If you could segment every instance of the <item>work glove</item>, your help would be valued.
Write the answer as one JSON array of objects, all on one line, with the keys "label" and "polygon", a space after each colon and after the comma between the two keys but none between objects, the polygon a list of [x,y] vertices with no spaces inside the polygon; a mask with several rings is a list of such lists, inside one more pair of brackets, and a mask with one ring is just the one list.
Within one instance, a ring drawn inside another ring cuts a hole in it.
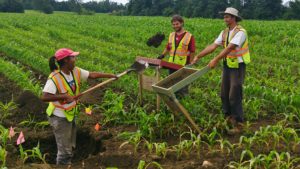
[{"label": "work glove", "polygon": [[165,56],[163,54],[159,56],[158,55],[157,59],[163,59]]}]

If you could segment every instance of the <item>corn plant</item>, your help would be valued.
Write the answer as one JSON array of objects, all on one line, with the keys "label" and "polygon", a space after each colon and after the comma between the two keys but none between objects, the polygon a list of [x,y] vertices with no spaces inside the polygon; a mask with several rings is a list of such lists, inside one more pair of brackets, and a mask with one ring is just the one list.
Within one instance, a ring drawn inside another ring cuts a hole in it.
[{"label": "corn plant", "polygon": [[153,150],[154,144],[150,142],[147,140],[146,139],[144,144],[150,154],[154,151]]},{"label": "corn plant", "polygon": [[1,164],[0,162],[1,166],[1,169],[7,169],[6,166],[6,160],[7,152],[0,144],[0,160]]},{"label": "corn plant", "polygon": [[[270,148],[272,146],[274,149],[277,146],[280,140],[279,134],[282,130],[282,127],[277,125],[275,126],[260,127],[260,129],[254,133],[253,139],[255,143],[261,146],[263,146],[263,145],[267,147],[265,148]],[[271,138],[273,142],[270,142],[270,140]],[[273,146],[271,145],[269,144],[273,144]],[[262,148],[264,147],[260,147]]]},{"label": "corn plant", "polygon": [[193,142],[193,146],[196,150],[198,158],[200,159],[201,153],[202,142],[200,137],[197,137]]},{"label": "corn plant", "polygon": [[300,122],[300,118],[298,113],[284,113],[280,114],[283,116],[283,121],[282,119],[283,123],[289,123],[294,122],[299,123]]},{"label": "corn plant", "polygon": [[38,145],[31,150],[32,154],[31,155],[32,158],[41,160],[44,164],[47,164],[46,159],[46,155],[48,154],[42,154],[40,150],[40,145],[38,142]]},{"label": "corn plant", "polygon": [[288,152],[285,152],[279,153],[275,151],[271,151],[268,155],[262,155],[264,163],[263,163],[266,168],[286,169],[294,168],[293,167],[294,164],[299,162],[300,160],[300,158],[293,158],[293,160]]},{"label": "corn plant", "polygon": [[43,121],[39,122],[35,122],[37,123],[34,125],[34,130],[38,129],[42,129],[43,131],[46,127],[50,126],[50,125],[49,121]]},{"label": "corn plant", "polygon": [[224,139],[220,139],[216,141],[219,143],[220,148],[220,152],[224,154],[230,154],[232,151],[234,147],[234,145],[230,143],[230,141]]},{"label": "corn plant", "polygon": [[241,149],[242,147],[243,149],[244,145],[246,150],[250,150],[252,145],[253,145],[254,139],[255,138],[251,137],[241,136],[239,140],[239,144],[238,144]]},{"label": "corn plant", "polygon": [[24,150],[22,145],[20,143],[19,147],[20,157],[23,163],[24,164],[29,157],[28,153],[26,153],[28,152]]},{"label": "corn plant", "polygon": [[206,144],[209,149],[209,151],[213,151],[213,147],[217,144],[217,138],[221,136],[220,135],[217,130],[218,129],[214,128],[213,129],[211,133],[207,133],[206,135],[206,133],[201,135],[202,141],[202,143]]},{"label": "corn plant", "polygon": [[154,167],[159,169],[163,169],[163,168],[159,163],[154,161],[147,164],[146,163],[145,161],[141,160],[138,165],[138,168],[136,169],[148,169],[149,167],[153,168]]},{"label": "corn plant", "polygon": [[124,132],[118,135],[118,138],[124,139],[128,141],[126,141],[120,145],[120,149],[121,148],[126,145],[128,144],[132,144],[134,147],[134,151],[136,155],[139,146],[142,140],[140,139],[142,139],[142,135],[140,131],[136,131],[138,132]]},{"label": "corn plant", "polygon": [[253,132],[250,130],[250,128],[252,124],[248,121],[247,120],[244,124],[243,131],[245,134],[243,135],[249,135]]},{"label": "corn plant", "polygon": [[147,163],[143,160],[140,160],[138,165],[137,169],[144,169],[146,164]]},{"label": "corn plant", "polygon": [[1,125],[0,126],[0,145],[5,149],[6,149],[7,143],[9,139],[9,130],[4,127]]},{"label": "corn plant", "polygon": [[0,122],[1,122],[8,117],[12,115],[12,111],[16,109],[17,107],[17,105],[12,101],[7,103],[0,102]]},{"label": "corn plant", "polygon": [[284,141],[287,146],[286,146],[288,151],[289,151],[292,143],[296,143],[300,141],[300,139],[298,135],[296,130],[292,128],[285,128],[282,132],[282,134],[280,138]]},{"label": "corn plant", "polygon": [[37,160],[37,159],[42,161],[45,164],[47,164],[46,159],[46,155],[48,154],[42,154],[40,150],[40,145],[38,142],[38,145],[32,149],[24,150],[21,144],[19,146],[20,157],[23,163],[24,164],[28,159]]},{"label": "corn plant", "polygon": [[154,143],[155,151],[156,155],[158,156],[162,156],[164,158],[166,157],[168,150],[167,143],[165,142],[161,143]]},{"label": "corn plant", "polygon": [[[238,162],[232,161],[227,165],[227,168],[234,169],[251,169],[255,164],[256,163],[261,160],[257,159],[259,158],[255,158],[254,153],[249,150],[245,150],[241,153],[240,160]],[[244,160],[248,157],[251,160]]]},{"label": "corn plant", "polygon": [[183,152],[188,156],[191,151],[193,147],[193,143],[195,143],[191,140],[182,140],[184,141],[179,141],[181,142],[177,145],[173,146],[173,150],[174,149],[176,150],[177,158],[178,159],[182,156]]},{"label": "corn plant", "polygon": [[123,96],[125,95],[119,95],[115,93],[114,94],[111,90],[107,90],[105,94],[103,103],[100,108],[104,111],[104,118],[102,122],[103,126],[104,125],[108,123],[116,123],[121,122],[122,117],[125,118],[127,113],[124,110],[124,105],[123,105],[125,97]]},{"label": "corn plant", "polygon": [[27,127],[34,127],[36,124],[35,117],[29,114],[28,113],[28,118],[27,119],[20,122],[19,125]]},{"label": "corn plant", "polygon": [[[163,167],[157,162],[153,161],[153,162],[148,163],[145,168],[145,169],[149,169],[153,168],[154,167],[159,169],[163,169]],[[150,168],[150,167],[151,167],[152,168]]]},{"label": "corn plant", "polygon": [[25,90],[29,90],[35,94],[39,96],[41,93],[41,88],[39,83],[34,80],[33,79],[33,75],[28,71],[24,70],[24,68],[18,66],[12,63],[7,61],[2,58],[0,58],[0,72],[6,77],[14,82],[20,87]]}]

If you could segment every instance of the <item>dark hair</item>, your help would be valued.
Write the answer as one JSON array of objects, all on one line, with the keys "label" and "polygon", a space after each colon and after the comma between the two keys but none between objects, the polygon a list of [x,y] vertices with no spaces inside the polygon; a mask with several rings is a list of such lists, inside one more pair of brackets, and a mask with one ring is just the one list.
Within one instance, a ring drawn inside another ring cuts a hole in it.
[{"label": "dark hair", "polygon": [[171,24],[172,23],[176,21],[181,22],[179,23],[184,23],[184,20],[182,16],[178,15],[174,15],[171,20]]},{"label": "dark hair", "polygon": [[[56,70],[58,70],[58,66],[56,64],[56,60],[55,56],[52,56],[49,60],[49,65],[51,73],[52,72]],[[57,62],[60,68],[61,67],[65,65],[65,59],[67,59],[70,57],[67,57],[63,59],[58,61]]]}]

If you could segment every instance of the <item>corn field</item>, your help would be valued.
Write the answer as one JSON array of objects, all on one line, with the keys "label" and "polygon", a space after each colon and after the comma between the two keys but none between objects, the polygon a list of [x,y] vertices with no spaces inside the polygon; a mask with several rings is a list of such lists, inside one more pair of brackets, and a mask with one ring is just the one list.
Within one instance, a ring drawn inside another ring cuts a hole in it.
[{"label": "corn field", "polygon": [[[228,125],[221,111],[220,89],[222,68],[221,64],[215,69],[199,79],[190,86],[190,95],[182,100],[183,105],[187,108],[202,131],[199,135],[193,132],[183,116],[175,116],[164,106],[158,112],[153,109],[155,95],[151,93],[146,93],[146,104],[141,107],[138,103],[138,79],[136,75],[130,75],[120,79],[104,89],[102,101],[95,104],[81,104],[82,108],[88,107],[103,117],[96,120],[106,128],[114,129],[120,126],[132,126],[131,130],[119,132],[115,137],[119,144],[117,146],[120,152],[130,150],[137,161],[129,167],[110,164],[100,164],[106,167],[129,168],[133,167],[138,169],[155,168],[184,168],[182,163],[192,163],[189,168],[203,168],[206,161],[213,164],[207,166],[213,168],[232,168],[236,169],[249,168],[270,168],[283,169],[300,168],[300,133],[299,129],[300,113],[300,21],[263,21],[247,20],[240,23],[248,31],[252,63],[248,65],[244,89],[244,109],[247,122],[243,134],[235,137],[227,136]],[[24,14],[0,14],[0,74],[23,90],[28,90],[36,95],[40,96],[45,81],[38,79],[36,75],[46,77],[51,73],[48,67],[48,60],[57,49],[65,47],[81,52],[76,61],[77,66],[90,71],[108,72],[117,74],[127,69],[138,56],[154,58],[161,54],[167,43],[167,37],[159,48],[155,48],[146,46],[147,39],[157,32],[161,32],[167,35],[173,31],[168,17],[147,17],[117,16],[98,14],[90,16],[80,16],[70,13],[58,12],[52,15],[45,15],[37,12],[29,11]],[[198,52],[214,41],[225,26],[222,20],[194,18],[185,20],[185,29],[189,31],[194,35]],[[25,150],[21,146],[16,148],[20,152],[17,156],[21,164],[25,165],[31,162],[47,164],[47,152],[39,151],[40,144],[34,144],[38,146]],[[0,162],[2,168],[18,166],[7,159],[9,155],[8,145],[15,145],[8,137],[10,126],[0,125]],[[16,130],[23,128],[33,128],[38,130],[46,130],[47,124],[40,121],[32,121],[33,125],[24,126],[24,122],[17,126]],[[5,119],[12,116],[9,103],[1,103],[0,108],[1,125],[6,113]],[[205,67],[217,52],[203,59],[194,68],[200,68]],[[84,123],[85,116],[78,119],[79,124]]]}]

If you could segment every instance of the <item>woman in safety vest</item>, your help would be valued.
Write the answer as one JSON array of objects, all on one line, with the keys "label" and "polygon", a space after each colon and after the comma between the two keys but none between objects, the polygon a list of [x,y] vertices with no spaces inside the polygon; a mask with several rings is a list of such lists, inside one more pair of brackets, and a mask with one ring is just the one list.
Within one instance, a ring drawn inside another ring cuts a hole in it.
[{"label": "woman in safety vest", "polygon": [[96,72],[90,72],[75,66],[76,60],[76,56],[78,56],[80,52],[75,52],[70,49],[63,48],[56,51],[55,55],[49,59],[49,64],[51,72],[49,76],[45,86],[43,90],[43,94],[41,98],[44,102],[49,102],[49,105],[47,109],[47,114],[55,136],[58,152],[57,150],[57,154],[56,163],[60,165],[71,165],[71,160],[73,156],[73,149],[76,145],[76,126],[75,121],[76,117],[79,113],[77,106],[77,101],[74,96],[78,95],[80,91],[81,82],[88,79],[107,78],[117,78],[117,76],[113,74],[108,74]]}]

